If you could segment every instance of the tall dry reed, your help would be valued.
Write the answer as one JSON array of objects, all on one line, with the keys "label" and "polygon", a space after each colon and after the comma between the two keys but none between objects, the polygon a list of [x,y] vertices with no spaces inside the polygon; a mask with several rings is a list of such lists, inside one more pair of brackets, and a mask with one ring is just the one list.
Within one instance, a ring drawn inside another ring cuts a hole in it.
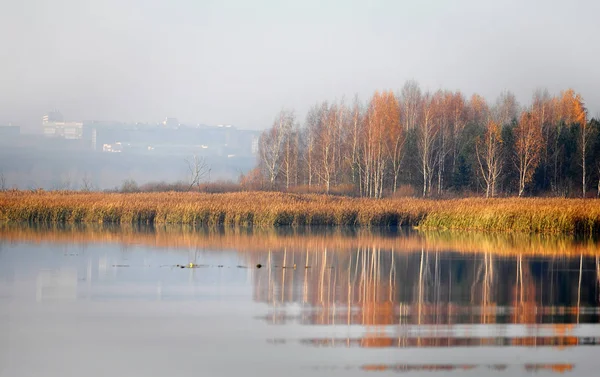
[{"label": "tall dry reed", "polygon": [[0,222],[52,223],[153,224],[187,224],[197,226],[239,226],[243,227],[310,226],[386,226],[390,227],[409,226],[440,229],[468,229],[490,231],[512,231],[541,233],[600,234],[600,200],[542,198],[474,199],[436,200],[400,198],[379,200],[329,196],[312,194],[292,194],[261,192],[247,192],[216,194],[194,193],[135,193],[131,194],[113,193],[47,192],[9,191],[0,193]]}]

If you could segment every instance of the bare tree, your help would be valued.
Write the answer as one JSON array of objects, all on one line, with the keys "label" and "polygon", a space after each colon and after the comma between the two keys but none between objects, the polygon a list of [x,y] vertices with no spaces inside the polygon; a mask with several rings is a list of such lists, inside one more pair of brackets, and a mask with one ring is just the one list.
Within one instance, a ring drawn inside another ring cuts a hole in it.
[{"label": "bare tree", "polygon": [[316,143],[316,134],[319,126],[318,125],[320,121],[320,112],[321,110],[320,105],[316,104],[308,111],[306,118],[303,136],[304,141],[304,152],[303,157],[306,164],[306,177],[309,190],[312,186],[313,181],[313,177],[315,174],[315,165]]},{"label": "bare tree", "polygon": [[348,127],[351,117],[350,107],[346,105],[344,96],[339,103],[335,119],[336,123],[336,135],[335,166],[335,172],[334,176],[335,184],[340,184],[344,179],[344,175],[348,172],[344,170],[345,165],[344,163],[345,157],[343,156],[347,154],[347,133]]},{"label": "bare tree", "polygon": [[514,94],[509,91],[503,91],[499,96],[496,101],[496,103],[492,110],[492,116],[494,117],[495,121],[500,127],[505,126],[510,124],[517,119],[519,112],[519,105]]},{"label": "bare tree", "polygon": [[282,157],[283,153],[284,142],[287,136],[288,132],[292,125],[294,120],[294,116],[292,111],[281,110],[272,127],[261,134],[259,145],[259,150],[260,162],[267,174],[271,189],[275,184],[276,179],[281,171],[283,161]]},{"label": "bare tree", "polygon": [[314,140],[315,138],[313,129],[311,129],[307,120],[307,126],[304,131],[304,149],[303,158],[306,165],[305,170],[306,179],[309,189],[309,191],[312,186],[312,182],[314,173],[314,154],[315,144]]},{"label": "bare tree", "polygon": [[542,146],[542,135],[539,123],[534,114],[527,112],[523,112],[518,125],[515,131],[515,162],[519,177],[519,187],[518,196],[521,197],[524,193],[526,185],[532,180],[534,172],[539,163]]},{"label": "bare tree", "polygon": [[329,106],[327,103],[323,103],[321,113],[320,111],[321,118],[317,132],[317,146],[318,166],[316,173],[320,181],[325,183],[326,192],[329,193],[335,170],[335,156],[336,148],[335,148],[337,129],[336,128],[336,119],[337,105]]},{"label": "bare tree", "polygon": [[423,96],[420,110],[422,114],[417,136],[417,145],[418,149],[421,172],[423,176],[423,192],[422,194],[424,197],[431,192],[431,187],[435,162],[434,145],[438,130],[433,121],[435,106],[433,97],[428,93]]},{"label": "bare tree", "polygon": [[410,80],[406,82],[401,90],[400,99],[403,106],[401,124],[405,126],[406,130],[414,129],[417,125],[419,114],[419,107],[421,99],[421,90],[417,81],[413,80]]},{"label": "bare tree", "polygon": [[[551,96],[547,89],[537,89],[534,93],[532,99],[532,110],[539,122],[542,132],[543,141],[546,147],[542,149],[541,161],[543,180],[545,182],[551,174],[553,154],[557,157],[559,153],[558,142],[560,134],[561,122],[557,121],[558,117],[557,109],[556,105],[558,101],[556,98]],[[552,190],[557,193],[556,179],[551,179],[550,184]]]},{"label": "bare tree", "polygon": [[[391,163],[393,178],[393,185],[392,189],[395,194],[398,186],[398,180],[402,162],[404,155],[404,147],[406,140],[406,134],[405,130],[400,122],[401,114],[399,103],[395,108],[398,114],[394,115],[393,112],[390,116],[396,116],[397,118],[395,122],[394,119],[388,119],[390,123],[388,126],[389,131],[387,143],[386,145],[389,159]],[[398,103],[396,98],[393,99]]]},{"label": "bare tree", "polygon": [[298,131],[295,123],[294,114],[291,112],[289,121],[286,125],[284,129],[283,154],[282,169],[285,175],[286,189],[289,189],[290,185],[294,177],[297,177],[298,163]]},{"label": "bare tree", "polygon": [[352,183],[355,185],[358,183],[359,192],[362,192],[362,184],[360,164],[360,142],[363,117],[361,105],[357,95],[356,94],[351,112],[351,120],[349,137],[350,151],[349,162],[351,166]]},{"label": "bare tree", "polygon": [[82,178],[81,187],[81,191],[88,192],[92,191],[94,190],[94,186],[91,177],[87,174],[89,173],[85,173]]},{"label": "bare tree", "polygon": [[195,186],[199,187],[202,180],[205,176],[209,174],[210,168],[205,159],[206,158],[196,155],[194,155],[189,158],[185,159],[188,171],[188,178],[190,186],[189,186],[188,190],[190,190]]},{"label": "bare tree", "polygon": [[490,120],[487,125],[483,139],[478,139],[475,144],[476,148],[476,155],[479,168],[486,185],[486,198],[495,197],[496,185],[502,170],[502,162],[501,158],[502,154],[502,144],[501,129],[499,124]]},{"label": "bare tree", "polygon": [[451,141],[453,134],[452,126],[453,118],[453,110],[454,95],[452,92],[439,90],[435,95],[436,101],[436,113],[434,119],[439,130],[437,140],[436,154],[437,160],[437,168],[438,194],[442,193],[444,185],[444,180],[446,163],[446,159],[452,149],[452,145]]},{"label": "bare tree", "polygon": [[452,116],[452,157],[452,173],[455,174],[458,157],[463,148],[463,132],[466,126],[467,112],[467,105],[464,96],[458,91],[454,93],[451,106]]}]

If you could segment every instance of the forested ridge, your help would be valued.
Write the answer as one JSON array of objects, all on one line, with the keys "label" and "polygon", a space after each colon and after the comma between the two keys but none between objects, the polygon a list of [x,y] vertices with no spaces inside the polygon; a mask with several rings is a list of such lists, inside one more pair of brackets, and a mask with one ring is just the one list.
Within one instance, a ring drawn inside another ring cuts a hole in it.
[{"label": "forested ridge", "polygon": [[535,90],[529,105],[522,106],[511,92],[505,90],[492,104],[477,93],[468,98],[459,91],[439,90],[433,93],[422,92],[417,82],[408,81],[398,93],[391,91],[376,92],[364,103],[357,97],[350,101],[318,102],[308,112],[304,120],[298,119],[294,111],[285,109],[278,113],[272,126],[260,136],[258,166],[243,179],[264,188],[286,191],[334,192],[377,198],[388,196],[443,196],[480,195],[488,197],[501,196],[600,196],[600,121],[589,116],[582,96],[571,89],[552,95],[546,90]]}]

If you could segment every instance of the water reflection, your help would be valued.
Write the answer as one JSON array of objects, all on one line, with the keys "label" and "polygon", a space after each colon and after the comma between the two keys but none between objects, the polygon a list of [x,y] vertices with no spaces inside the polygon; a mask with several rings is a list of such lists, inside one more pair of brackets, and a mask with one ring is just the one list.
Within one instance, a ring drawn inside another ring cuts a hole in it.
[{"label": "water reflection", "polygon": [[[440,372],[445,373],[449,372],[472,371],[478,371],[483,372],[487,371],[504,372],[515,372],[515,369],[523,368],[527,372],[536,373],[546,371],[561,373],[570,372],[576,367],[572,364],[558,364],[549,363],[545,364],[526,364],[522,365],[506,364],[367,364],[357,367],[363,371],[370,372]],[[310,370],[331,372],[341,370],[348,371],[354,369],[351,365],[342,367],[328,366],[311,367]]]},{"label": "water reflection", "polygon": [[[295,317],[275,310],[266,320],[276,324],[291,320],[306,324],[334,324],[389,325],[403,324],[422,325],[430,324],[447,325],[466,323],[492,324],[497,323],[531,324],[550,323],[593,323],[599,320],[598,299],[598,257],[555,257],[499,256],[489,253],[471,255],[451,252],[433,252],[423,249],[419,252],[392,251],[375,247],[343,252],[333,252],[326,249],[319,251],[296,251],[285,249],[250,255],[253,261],[266,261],[266,273],[255,277],[255,300],[271,304],[274,308],[286,303],[301,303],[307,308]],[[293,270],[276,267],[291,264],[300,266]]]},{"label": "water reflection", "polygon": [[[227,348],[239,346],[238,353],[250,348],[281,357],[292,354],[299,358],[295,365],[324,376],[331,372],[451,372],[562,373],[582,368],[581,354],[587,361],[600,343],[600,249],[596,240],[517,234],[495,234],[342,229],[281,229],[277,230],[108,227],[70,226],[28,226],[4,225],[0,227],[0,283],[0,302],[10,303],[16,317],[22,314],[14,303],[18,295],[32,294],[38,310],[65,306],[65,316],[78,322],[88,311],[69,312],[84,302],[103,303],[94,307],[93,318],[100,316],[96,311],[110,307],[107,317],[118,319],[122,310],[134,318],[158,310],[151,303],[172,304],[175,312],[187,313],[189,303],[199,304],[193,316],[204,315],[203,324],[189,321],[175,340],[165,333],[161,337],[175,341],[203,328],[194,342],[212,330]],[[417,358],[390,358],[390,352],[421,352]],[[333,364],[341,352],[357,361],[352,364]],[[307,355],[325,355],[315,366]],[[23,306],[23,313],[30,313],[32,306]],[[211,350],[215,338],[205,345]],[[472,360],[472,352],[481,358]],[[161,322],[159,328],[171,326]],[[578,353],[561,353],[567,349]]]},{"label": "water reflection", "polygon": [[275,249],[282,250],[284,246],[296,250],[314,249],[326,249],[338,251],[355,250],[366,247],[377,247],[384,250],[399,251],[456,251],[466,253],[491,253],[499,255],[570,256],[600,256],[600,244],[597,238],[576,238],[569,236],[514,233],[499,233],[436,231],[413,231],[408,229],[320,228],[292,228],[264,229],[242,228],[195,228],[188,226],[155,226],[60,224],[38,224],[27,226],[16,224],[0,224],[0,241],[12,243],[25,242],[37,244],[46,243],[78,245],[101,244],[113,244],[124,249],[134,246],[143,246],[172,249],[198,250],[202,249],[221,250],[234,250],[242,252],[262,251]]},{"label": "water reflection", "polygon": [[[505,371],[512,366],[505,364],[486,365],[470,364],[459,364],[455,365],[451,364],[440,365],[432,364],[417,365],[403,364],[388,365],[384,364],[375,364],[371,365],[365,365],[361,368],[366,371],[392,371],[399,372],[422,371],[432,372],[435,371],[442,372],[474,370],[483,368],[498,371]],[[573,370],[573,364],[524,364],[524,369],[529,372],[550,371],[560,373],[569,372]]]}]

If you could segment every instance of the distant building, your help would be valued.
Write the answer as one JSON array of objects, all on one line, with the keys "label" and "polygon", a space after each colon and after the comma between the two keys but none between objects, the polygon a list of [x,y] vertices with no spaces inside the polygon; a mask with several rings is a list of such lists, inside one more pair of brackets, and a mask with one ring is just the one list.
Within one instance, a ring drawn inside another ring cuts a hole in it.
[{"label": "distant building", "polygon": [[54,137],[73,140],[76,139],[82,139],[83,135],[83,122],[65,122],[61,113],[55,110],[48,113],[42,117],[43,132],[46,137]]},{"label": "distant building", "polygon": [[117,142],[113,144],[103,144],[103,152],[118,153],[122,152],[123,148],[123,147],[121,142]]},{"label": "distant building", "polygon": [[242,158],[254,156],[258,150],[258,138],[261,132],[248,130],[241,130],[230,124],[189,126],[179,123],[177,118],[168,117],[158,124],[127,123],[108,121],[93,121],[75,122],[65,121],[60,111],[54,110],[45,115],[42,119],[43,134],[48,138],[53,138],[52,142],[46,139],[45,144],[51,144],[55,146],[61,143],[71,148],[76,144],[74,140],[78,140],[81,146],[94,151],[135,155],[190,156],[196,154],[204,156],[209,156],[235,158]]},{"label": "distant building", "polygon": [[57,110],[53,110],[44,115],[42,119],[42,123],[44,124],[56,122],[64,122],[63,115]]},{"label": "distant building", "polygon": [[82,139],[83,133],[83,122],[49,122],[43,125],[44,131],[44,135],[48,137],[57,137],[67,139]]}]

